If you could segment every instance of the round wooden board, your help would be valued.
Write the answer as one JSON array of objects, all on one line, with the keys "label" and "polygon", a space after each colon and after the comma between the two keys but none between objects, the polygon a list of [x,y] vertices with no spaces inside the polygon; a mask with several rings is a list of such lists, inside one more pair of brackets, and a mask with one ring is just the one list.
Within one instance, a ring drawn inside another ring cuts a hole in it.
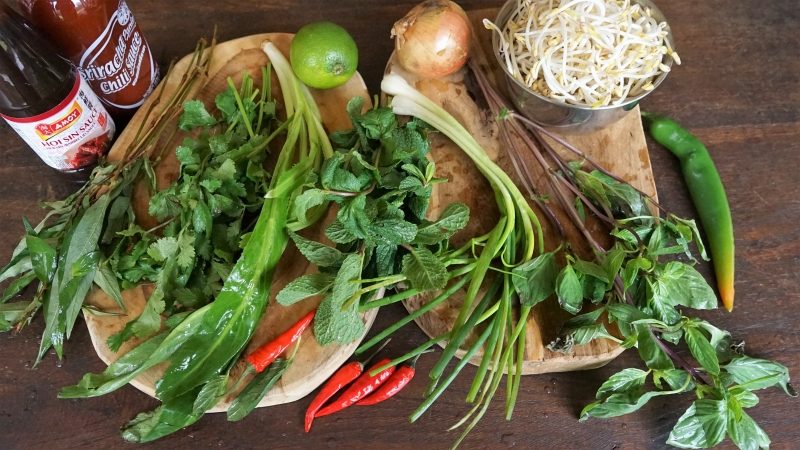
[{"label": "round wooden board", "polygon": [[[448,179],[447,183],[436,185],[428,214],[433,219],[451,202],[458,201],[468,205],[471,211],[470,224],[453,238],[454,246],[462,245],[471,237],[485,234],[496,224],[499,214],[491,187],[468,157],[451,141],[440,135],[433,135],[430,156],[436,164],[436,177]],[[563,323],[571,317],[552,299],[534,306],[525,331],[526,347],[522,374],[533,374],[591,369],[607,364],[624,350],[609,339],[598,339],[585,345],[575,346],[569,354],[552,352],[545,347],[557,337]],[[478,141],[490,157],[507,172],[517,185],[522,185],[510,159],[503,149],[497,125],[483,106],[478,106],[471,90],[474,83],[467,79],[466,69],[440,79],[420,79],[402,69],[391,57],[385,72],[393,72],[402,76],[425,95],[454,116]],[[620,121],[605,129],[588,135],[567,136],[568,140],[609,170],[655,198],[656,190],[638,107]],[[429,337],[439,336],[449,331],[458,313],[466,287],[449,300],[415,321]],[[472,57],[491,72],[494,85],[501,74],[492,60],[484,55],[491,55],[490,36],[479,23],[484,17],[495,18],[496,10],[469,11],[480,47],[472,50]],[[550,187],[544,181],[545,174],[531,155],[521,155],[537,184],[540,193],[548,195]],[[554,208],[570,242],[578,243],[583,241],[564,213]],[[549,250],[553,250],[560,239],[536,206],[531,203],[542,221]],[[406,300],[403,304],[411,313],[423,306],[434,295],[425,295]],[[599,223],[589,221],[586,226],[602,244],[608,239]],[[577,252],[588,258],[591,252],[586,244],[573,244]],[[477,365],[482,357],[477,354],[470,362]],[[464,355],[463,350],[457,353],[458,358]]]},{"label": "round wooden board", "polygon": [[[309,328],[303,334],[293,362],[279,381],[259,403],[259,407],[288,403],[302,398],[318,387],[344,362],[350,357],[362,339],[344,346],[333,345],[319,346]],[[231,76],[237,84],[245,71],[253,75],[256,87],[261,85],[260,68],[269,62],[260,47],[265,40],[270,40],[287,56],[293,34],[269,33],[249,36],[218,44],[214,49],[207,80],[188,97],[202,100],[212,111],[216,94],[227,88],[227,78]],[[248,346],[249,351],[274,338],[319,304],[321,298],[311,298],[288,307],[275,303],[275,295],[289,282],[302,274],[316,271],[290,242],[276,271],[270,293],[269,305]],[[110,351],[106,343],[107,338],[122,329],[128,321],[138,316],[145,304],[152,286],[144,285],[122,292],[128,314],[119,316],[103,316],[84,314],[94,348],[101,359],[109,364],[140,343],[134,339],[126,343],[117,352]],[[355,95],[365,98],[365,109],[372,106],[365,84],[357,73],[344,86],[324,91],[311,90],[320,110],[323,124],[328,132],[347,129],[352,126],[345,110],[346,103]],[[117,140],[108,155],[111,161],[120,159],[124,150],[133,140],[154,97],[151,97],[140,109]],[[157,188],[163,189],[174,181],[179,173],[179,165],[173,152],[167,151],[156,168]],[[146,228],[158,223],[146,213],[150,194],[143,183],[135,188],[132,202],[140,225]],[[147,371],[132,381],[132,386],[155,398],[155,383],[164,372],[165,364]],[[180,77],[190,67],[191,55],[177,62],[170,77],[162,81],[165,98],[176,89]],[[100,290],[94,289],[86,302],[108,312],[118,309],[115,303]],[[321,223],[302,233],[308,237],[319,239],[324,236],[322,224],[333,218],[330,214]],[[225,398],[209,412],[226,411],[231,398]],[[374,309],[363,316],[368,331],[377,313]],[[245,366],[241,362],[232,370],[232,379],[236,379]],[[273,73],[273,91],[280,101],[279,85]],[[162,144],[174,149],[180,137]]]}]

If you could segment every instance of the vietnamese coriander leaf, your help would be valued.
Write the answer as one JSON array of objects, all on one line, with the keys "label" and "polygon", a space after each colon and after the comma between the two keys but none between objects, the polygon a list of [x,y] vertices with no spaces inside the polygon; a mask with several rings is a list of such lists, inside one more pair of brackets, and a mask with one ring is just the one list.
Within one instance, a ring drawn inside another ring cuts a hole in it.
[{"label": "vietnamese coriander leaf", "polygon": [[256,375],[238,395],[230,405],[227,411],[227,419],[230,421],[239,421],[248,415],[255,409],[262,399],[277,382],[289,367],[290,361],[283,359],[277,359],[270,365],[268,369]]}]

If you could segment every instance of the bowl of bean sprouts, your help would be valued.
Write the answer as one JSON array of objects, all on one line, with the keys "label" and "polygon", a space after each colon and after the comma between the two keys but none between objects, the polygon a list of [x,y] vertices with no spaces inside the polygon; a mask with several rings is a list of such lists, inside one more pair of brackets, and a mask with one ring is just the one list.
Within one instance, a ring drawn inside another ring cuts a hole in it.
[{"label": "bowl of bean sprouts", "polygon": [[508,0],[500,10],[494,23],[484,18],[484,26],[492,32],[492,42],[495,55],[506,76],[510,97],[523,115],[549,128],[572,134],[589,133],[605,127],[620,119],[663,82],[674,64],[681,64],[674,47],[671,31],[661,11],[649,0]]}]

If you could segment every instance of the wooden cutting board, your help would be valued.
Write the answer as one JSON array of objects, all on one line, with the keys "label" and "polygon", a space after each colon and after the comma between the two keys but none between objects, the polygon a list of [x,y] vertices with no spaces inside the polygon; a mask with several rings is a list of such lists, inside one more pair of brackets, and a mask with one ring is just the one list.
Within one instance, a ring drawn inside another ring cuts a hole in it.
[{"label": "wooden cutting board", "polygon": [[[350,357],[361,340],[344,346],[330,345],[323,347],[317,344],[310,327],[303,334],[293,362],[275,386],[259,403],[259,407],[288,403],[304,397],[318,387],[343,363]],[[254,79],[256,87],[261,85],[260,68],[269,62],[260,45],[270,39],[287,57],[293,34],[271,33],[250,36],[218,44],[214,50],[207,80],[188,97],[203,100],[209,109],[213,108],[215,95],[227,88],[227,77],[232,77],[237,84],[246,70]],[[305,273],[316,272],[316,267],[308,263],[290,242],[277,268],[270,293],[270,303],[248,347],[247,352],[273,339],[318,305],[321,298],[311,298],[288,307],[275,303],[275,296],[288,282]],[[116,353],[111,351],[106,344],[107,338],[122,329],[128,321],[140,315],[152,287],[147,284],[123,292],[128,315],[112,316],[84,315],[94,348],[102,360],[109,364],[139,343],[135,340],[129,341]],[[352,128],[345,110],[346,102],[355,95],[365,98],[365,107],[371,107],[371,102],[362,78],[357,73],[343,86],[330,90],[312,92],[320,110],[323,124],[328,132]],[[110,151],[109,159],[113,161],[121,158],[123,150],[131,143],[153,100],[152,96],[133,118]],[[167,151],[156,169],[159,190],[174,182],[179,173],[179,164],[173,151]],[[138,222],[145,228],[158,223],[146,213],[150,194],[144,184],[140,184],[134,192],[133,203]],[[132,381],[132,385],[149,395],[154,396],[154,386],[166,367],[162,365],[147,371]],[[165,99],[176,89],[180,77],[190,66],[191,54],[178,62],[169,78],[163,81]],[[86,302],[107,311],[117,310],[115,303],[100,290],[93,290]],[[303,232],[307,237],[318,239],[323,236],[321,225]],[[363,317],[368,331],[378,311],[372,310]],[[211,412],[227,411],[228,399],[223,399]],[[182,140],[182,136],[165,143],[167,149],[174,148]],[[272,87],[280,101],[279,83],[273,74]],[[241,363],[232,372],[233,380],[244,369]]]},{"label": "wooden cutting board", "polygon": [[[471,161],[456,145],[440,134],[432,138],[430,157],[436,162],[436,175],[449,181],[436,186],[428,214],[435,218],[451,202],[458,201],[468,204],[471,214],[469,226],[454,237],[455,246],[463,244],[471,237],[485,234],[496,224],[499,215],[491,187]],[[575,346],[569,354],[551,352],[545,346],[558,336],[561,325],[572,316],[562,310],[554,299],[549,299],[533,308],[525,333],[526,345],[523,374],[531,374],[589,369],[604,365],[624,351],[611,340],[599,339],[585,345]],[[475,102],[481,93],[472,91],[474,84],[469,78],[465,69],[442,79],[422,80],[406,72],[391,59],[386,69],[403,76],[425,95],[444,108],[469,130],[493,160],[508,173],[518,186],[522,185],[510,159],[503,147],[497,125],[487,111]],[[582,150],[606,169],[655,198],[656,189],[638,106],[617,123],[593,134],[564,136],[571,143]],[[480,24],[483,18],[495,19],[497,9],[468,11],[481,51],[472,51],[472,56],[493,73],[493,84],[506,90],[502,70],[495,62],[491,46],[491,34]],[[432,338],[448,332],[458,313],[466,287],[451,299],[416,320],[424,332]],[[529,153],[521,156],[539,188],[538,193],[547,195],[551,192],[542,169]],[[547,221],[544,214],[531,202],[544,227],[548,250],[553,250],[561,240],[556,231]],[[583,241],[563,211],[554,208],[569,240],[575,242]],[[434,296],[426,294],[403,302],[409,311],[416,311]],[[601,243],[607,242],[607,237],[598,223],[589,221],[586,226]],[[576,250],[587,259],[590,254],[587,245],[580,245]],[[557,149],[572,160],[576,158],[556,145]],[[480,358],[478,354],[471,362],[478,365]]]}]

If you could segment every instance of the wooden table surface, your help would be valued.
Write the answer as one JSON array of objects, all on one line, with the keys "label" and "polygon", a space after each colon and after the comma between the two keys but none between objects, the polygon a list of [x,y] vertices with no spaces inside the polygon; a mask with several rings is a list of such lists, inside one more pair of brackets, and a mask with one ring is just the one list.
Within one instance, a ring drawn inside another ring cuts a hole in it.
[{"label": "wooden table surface", "polygon": [[[795,0],[675,0],[658,2],[671,24],[683,63],[642,106],[645,110],[667,113],[686,125],[708,145],[726,186],[734,218],[737,252],[736,309],[732,315],[719,311],[701,315],[747,341],[748,354],[782,361],[795,377],[800,377],[800,295],[795,284],[800,261],[800,63],[800,17]],[[0,448],[123,448],[118,427],[158,403],[129,386],[104,397],[85,400],[57,400],[57,389],[75,382],[87,371],[101,371],[105,365],[93,353],[85,327],[77,326],[62,363],[50,354],[37,369],[31,369],[43,324],[40,317],[23,332],[0,335]],[[416,425],[405,420],[420,400],[424,386],[422,378],[434,360],[430,358],[420,361],[421,378],[391,401],[373,408],[353,408],[316,423],[312,434],[302,433],[302,413],[308,401],[259,410],[239,423],[228,423],[223,415],[209,415],[190,428],[152,444],[153,448],[416,448],[448,448],[457,435],[444,431],[467,411],[463,402],[471,368]],[[197,39],[218,26],[222,40],[267,31],[294,31],[307,22],[328,18],[348,28],[360,47],[360,69],[372,93],[377,93],[382,70],[393,45],[388,35],[391,24],[414,5],[414,1],[351,0],[191,1],[127,0],[162,66],[191,51]],[[638,362],[636,354],[626,353],[606,367],[586,372],[525,377],[513,421],[506,422],[499,399],[462,448],[644,449],[662,448],[673,425],[691,401],[689,397],[654,399],[636,415],[578,424],[576,415],[608,375]],[[5,263],[22,232],[22,215],[36,221],[43,216],[38,201],[60,199],[76,187],[55,177],[6,125],[0,126],[0,230],[0,257]],[[800,449],[799,402],[776,390],[758,392],[762,402],[749,412],[771,437],[775,448]],[[675,161],[651,141],[650,146],[659,197],[667,208],[683,216],[695,215]],[[425,340],[423,333],[411,326],[391,342],[388,353],[401,353]],[[376,329],[399,319],[404,311],[399,307],[381,311]],[[500,1],[464,0],[465,10],[500,5]]]}]

